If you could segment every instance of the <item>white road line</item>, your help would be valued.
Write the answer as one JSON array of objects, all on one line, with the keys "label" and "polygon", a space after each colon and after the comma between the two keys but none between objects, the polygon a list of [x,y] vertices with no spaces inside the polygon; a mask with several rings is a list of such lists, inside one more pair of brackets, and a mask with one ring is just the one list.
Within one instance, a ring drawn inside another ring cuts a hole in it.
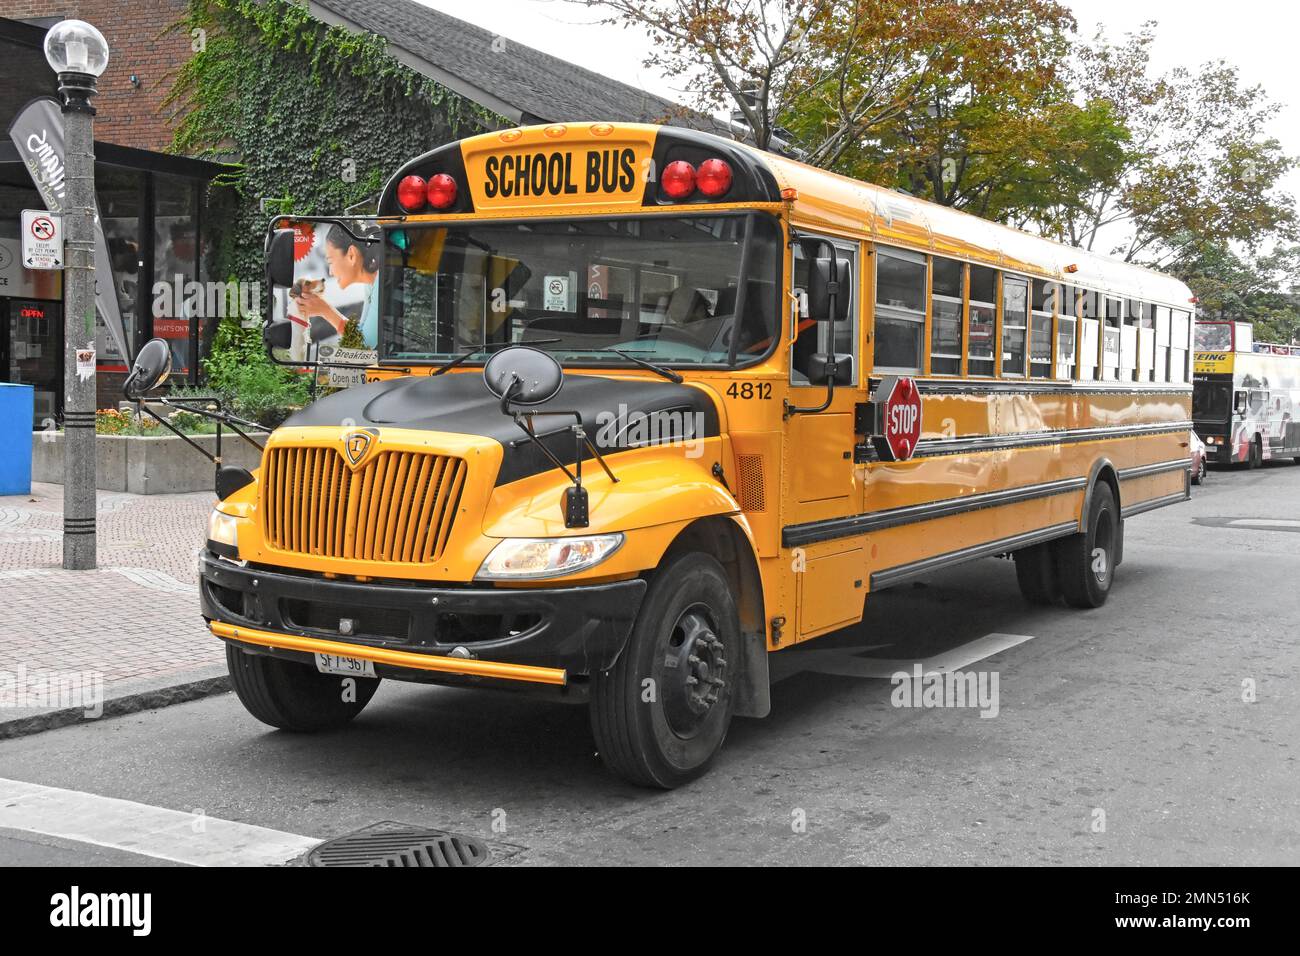
[{"label": "white road line", "polygon": [[920,663],[923,673],[942,672],[958,670],[1031,640],[1034,636],[993,633],[925,659],[898,659],[866,658],[858,656],[865,648],[860,647],[830,650],[792,650],[787,654],[775,654],[771,660],[774,680],[780,680],[803,671],[862,678],[889,679],[898,672],[911,674],[915,665]]},{"label": "white road line", "polygon": [[1257,518],[1240,518],[1231,520],[1227,523],[1232,526],[1267,528],[1277,528],[1300,529],[1300,519],[1279,519]]},{"label": "white road line", "polygon": [[317,845],[320,840],[272,829],[98,795],[0,778],[0,828],[41,834],[195,866],[261,866],[283,864]]}]

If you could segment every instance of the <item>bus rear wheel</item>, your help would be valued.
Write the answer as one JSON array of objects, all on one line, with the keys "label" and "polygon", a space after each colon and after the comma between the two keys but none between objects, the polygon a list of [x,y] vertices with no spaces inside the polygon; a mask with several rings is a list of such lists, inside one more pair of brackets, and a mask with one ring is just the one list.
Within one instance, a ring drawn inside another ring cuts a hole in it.
[{"label": "bus rear wheel", "polygon": [[232,685],[239,699],[249,713],[262,722],[279,729],[298,732],[312,732],[335,729],[348,723],[360,713],[376,692],[380,681],[376,678],[352,678],[320,673],[308,665],[267,655],[247,653],[238,647],[226,644],[226,657]]},{"label": "bus rear wheel", "polygon": [[590,717],[594,737],[603,762],[616,774],[637,785],[670,789],[695,779],[706,770],[721,747],[730,725],[741,649],[739,618],[724,569],[713,557],[700,553],[687,553],[671,560],[654,575],[628,642],[613,669],[593,675]]},{"label": "bus rear wheel", "polygon": [[1057,579],[1056,564],[1053,551],[1050,544],[1041,544],[1019,550],[1013,553],[1018,583],[1022,595],[1028,603],[1039,605],[1054,605],[1060,601],[1061,592]]},{"label": "bus rear wheel", "polygon": [[1118,519],[1116,498],[1109,484],[1099,481],[1093,488],[1083,532],[1053,541],[1053,549],[1056,559],[1058,584],[1067,604],[1077,608],[1098,608],[1106,602],[1113,581],[1118,537]]}]

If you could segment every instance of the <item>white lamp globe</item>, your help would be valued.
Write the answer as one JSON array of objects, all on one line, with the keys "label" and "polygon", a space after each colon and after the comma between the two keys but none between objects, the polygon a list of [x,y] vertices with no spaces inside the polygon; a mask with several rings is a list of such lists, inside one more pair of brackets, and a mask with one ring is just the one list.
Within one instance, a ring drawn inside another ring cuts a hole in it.
[{"label": "white lamp globe", "polygon": [[80,20],[64,20],[55,25],[47,32],[44,43],[45,56],[52,69],[57,73],[79,73],[99,77],[107,67],[109,56],[109,47],[102,33],[92,25]]}]

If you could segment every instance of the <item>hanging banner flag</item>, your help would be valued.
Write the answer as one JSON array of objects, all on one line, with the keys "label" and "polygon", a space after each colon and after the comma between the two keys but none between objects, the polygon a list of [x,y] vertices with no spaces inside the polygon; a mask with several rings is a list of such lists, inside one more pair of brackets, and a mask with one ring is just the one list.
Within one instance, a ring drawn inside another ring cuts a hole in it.
[{"label": "hanging banner flag", "polygon": [[[10,124],[8,131],[48,210],[55,213],[65,214],[67,202],[64,127],[60,104],[53,97],[43,97],[31,101],[21,109]],[[99,319],[109,331],[120,357],[128,363],[132,357],[126,345],[126,337],[115,289],[114,275],[96,198],[94,205],[95,299]]]}]

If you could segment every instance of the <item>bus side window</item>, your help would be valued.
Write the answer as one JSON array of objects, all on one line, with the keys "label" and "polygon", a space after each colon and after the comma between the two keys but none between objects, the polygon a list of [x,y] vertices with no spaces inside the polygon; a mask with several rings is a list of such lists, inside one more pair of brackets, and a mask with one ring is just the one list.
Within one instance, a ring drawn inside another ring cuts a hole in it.
[{"label": "bus side window", "polygon": [[1097,305],[1097,293],[1079,288],[1076,292],[1077,306],[1076,310],[1080,315],[1080,344],[1078,377],[1081,380],[1089,381],[1098,379],[1099,339],[1100,332]]},{"label": "bus side window", "polygon": [[794,323],[795,337],[791,352],[791,385],[807,385],[810,362],[813,354],[834,352],[853,355],[853,369],[859,368],[858,333],[858,295],[859,275],[857,267],[857,244],[841,240],[834,241],[837,258],[849,261],[850,297],[846,320],[835,323],[831,333],[831,323],[807,315],[808,300],[807,295],[809,260],[828,253],[822,239],[804,234],[793,249],[792,310],[796,310]]},{"label": "bus side window", "polygon": [[1139,358],[1138,351],[1141,304],[1137,299],[1125,299],[1123,303],[1124,316],[1121,331],[1121,361],[1119,379],[1123,381],[1137,381],[1139,376]]},{"label": "bus side window", "polygon": [[1190,353],[1191,333],[1190,312],[1175,309],[1172,313],[1171,334],[1171,342],[1169,358],[1169,381],[1173,383],[1186,383],[1190,381],[1189,359]]},{"label": "bus side window", "polygon": [[[1052,335],[1053,316],[1059,312],[1060,286],[1054,282],[1042,280],[1032,280],[1033,293],[1030,338],[1030,376],[1037,378],[1051,377]],[[1073,343],[1073,329],[1071,324],[1070,337],[1072,355]]]},{"label": "bus side window", "polygon": [[1078,321],[1076,313],[1077,299],[1074,286],[1058,287],[1059,314],[1057,328],[1057,357],[1056,378],[1070,380],[1074,378],[1077,349]]},{"label": "bus side window", "polygon": [[1113,297],[1104,297],[1105,319],[1103,327],[1102,373],[1100,378],[1110,381],[1119,381],[1121,334],[1121,300]]},{"label": "bus side window", "polygon": [[1169,374],[1170,315],[1170,309],[1165,306],[1156,306],[1154,310],[1155,314],[1155,341],[1153,381],[1164,382],[1170,381]]},{"label": "bus side window", "polygon": [[1028,280],[1004,274],[1003,284],[1002,363],[1002,374],[1016,377],[1024,377],[1026,371],[1028,320]]},{"label": "bus side window", "polygon": [[1147,382],[1154,381],[1154,343],[1155,339],[1154,328],[1154,305],[1147,303],[1139,303],[1138,335],[1138,361],[1137,380]]},{"label": "bus side window", "polygon": [[957,260],[934,256],[932,260],[932,309],[930,351],[930,369],[932,374],[959,375],[961,371],[965,266]]},{"label": "bus side window", "polygon": [[917,373],[922,370],[928,268],[925,256],[910,251],[877,247],[874,322],[874,368]]},{"label": "bus side window", "polygon": [[973,376],[993,376],[995,372],[995,333],[997,270],[989,267],[971,265],[970,269],[968,356],[968,373]]}]

